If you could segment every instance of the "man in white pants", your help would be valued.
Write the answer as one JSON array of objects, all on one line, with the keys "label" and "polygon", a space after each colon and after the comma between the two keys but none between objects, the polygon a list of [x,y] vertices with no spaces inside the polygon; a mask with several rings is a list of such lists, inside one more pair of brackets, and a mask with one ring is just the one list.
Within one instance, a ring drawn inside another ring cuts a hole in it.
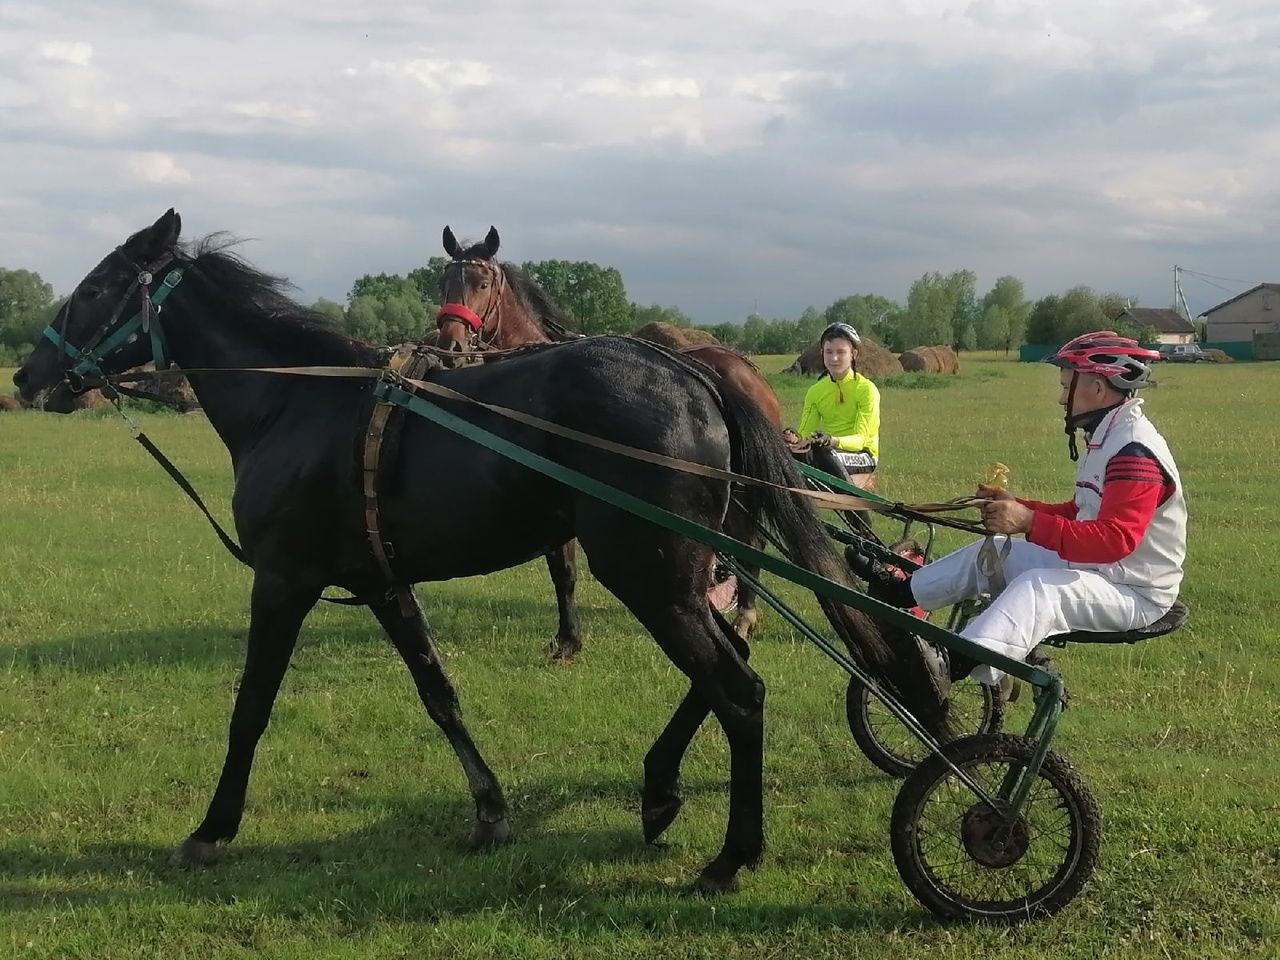
[{"label": "man in white pants", "polygon": [[[1021,661],[1046,637],[1073,631],[1115,632],[1143,628],[1160,618],[1177,599],[1186,549],[1186,507],[1178,471],[1167,444],[1143,413],[1134,391],[1151,384],[1148,364],[1160,355],[1109,331],[1086,334],[1066,344],[1046,361],[1060,367],[1061,397],[1072,460],[1080,460],[1073,500],[1052,504],[1016,498],[1006,491],[982,486],[984,526],[997,536],[1006,588],[961,631],[963,636],[991,650]],[[905,581],[861,564],[873,594],[896,605],[937,609],[991,591],[992,585],[979,569],[979,541],[919,569]],[[971,676],[985,683],[996,684],[1004,674],[990,667],[975,665]],[[1083,429],[1087,445],[1083,459],[1078,456],[1075,433]],[[1005,542],[1015,534],[1026,534],[1026,541]]]}]

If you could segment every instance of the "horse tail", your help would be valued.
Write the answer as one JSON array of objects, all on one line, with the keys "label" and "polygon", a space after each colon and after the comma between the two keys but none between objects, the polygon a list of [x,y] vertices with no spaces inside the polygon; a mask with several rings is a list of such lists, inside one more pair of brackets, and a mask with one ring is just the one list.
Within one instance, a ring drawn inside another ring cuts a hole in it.
[{"label": "horse tail", "polygon": [[[946,732],[946,705],[926,667],[914,637],[880,624],[867,614],[817,594],[823,612],[855,662],[895,693],[928,728],[941,735]],[[753,521],[763,516],[772,526],[794,562],[823,577],[847,587],[852,587],[850,571],[833,547],[833,543],[808,500],[775,487],[744,486],[738,497]],[[805,484],[775,425],[771,424],[750,398],[731,385],[721,384],[720,391],[725,418],[731,437],[733,470],[784,487],[801,487]]]}]

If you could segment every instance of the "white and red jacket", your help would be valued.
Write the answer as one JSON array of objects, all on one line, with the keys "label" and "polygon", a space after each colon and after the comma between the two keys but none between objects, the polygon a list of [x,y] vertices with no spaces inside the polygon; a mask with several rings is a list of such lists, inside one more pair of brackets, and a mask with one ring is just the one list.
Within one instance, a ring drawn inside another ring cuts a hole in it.
[{"label": "white and red jacket", "polygon": [[1074,499],[1057,505],[1025,500],[1020,501],[1036,513],[1026,539],[1054,551],[1073,567],[1099,570],[1110,581],[1127,586],[1166,610],[1178,596],[1186,550],[1187,511],[1178,470],[1165,440],[1141,411],[1142,399],[1132,399],[1107,413],[1088,437],[1087,449],[1079,464]]}]

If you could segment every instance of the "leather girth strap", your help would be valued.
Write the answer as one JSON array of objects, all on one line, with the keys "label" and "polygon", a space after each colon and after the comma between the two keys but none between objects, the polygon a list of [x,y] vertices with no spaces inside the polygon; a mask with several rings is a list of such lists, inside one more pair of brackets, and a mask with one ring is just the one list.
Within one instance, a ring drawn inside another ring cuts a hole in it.
[{"label": "leather girth strap", "polygon": [[[374,406],[364,440],[362,462],[362,485],[365,504],[365,525],[372,553],[389,587],[389,593],[395,594],[402,616],[410,618],[416,615],[416,607],[410,584],[397,574],[392,563],[396,555],[394,545],[383,530],[379,513],[379,482],[384,450],[392,446],[404,417],[404,409],[395,404],[379,400]],[[394,349],[387,365],[388,369],[407,378],[422,379],[430,368],[441,365],[439,361],[430,351],[418,349],[419,344],[403,344]]]}]

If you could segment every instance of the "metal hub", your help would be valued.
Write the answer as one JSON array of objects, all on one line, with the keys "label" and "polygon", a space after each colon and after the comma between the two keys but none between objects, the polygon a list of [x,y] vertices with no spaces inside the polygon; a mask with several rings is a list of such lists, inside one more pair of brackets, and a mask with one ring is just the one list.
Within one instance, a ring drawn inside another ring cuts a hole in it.
[{"label": "metal hub", "polygon": [[1007,829],[1000,813],[985,802],[980,802],[969,809],[963,819],[961,826],[961,838],[967,853],[975,861],[985,867],[996,869],[1009,867],[1020,860],[1026,853],[1030,843],[1030,831],[1026,819],[1020,815]]}]

